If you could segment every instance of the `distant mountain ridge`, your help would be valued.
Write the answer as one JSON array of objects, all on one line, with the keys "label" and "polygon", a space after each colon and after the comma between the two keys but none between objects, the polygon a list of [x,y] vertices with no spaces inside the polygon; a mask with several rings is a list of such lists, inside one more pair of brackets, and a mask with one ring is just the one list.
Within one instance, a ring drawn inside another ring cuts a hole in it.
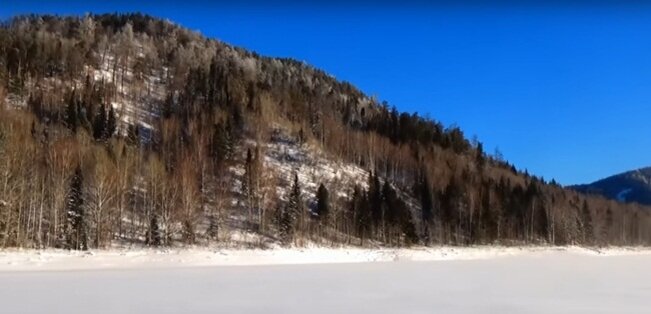
[{"label": "distant mountain ridge", "polygon": [[608,198],[622,202],[631,203],[638,203],[646,205],[651,205],[651,167],[647,167],[631,171],[626,172],[605,178],[589,184],[577,185],[569,187],[580,192],[591,194],[598,194]]}]

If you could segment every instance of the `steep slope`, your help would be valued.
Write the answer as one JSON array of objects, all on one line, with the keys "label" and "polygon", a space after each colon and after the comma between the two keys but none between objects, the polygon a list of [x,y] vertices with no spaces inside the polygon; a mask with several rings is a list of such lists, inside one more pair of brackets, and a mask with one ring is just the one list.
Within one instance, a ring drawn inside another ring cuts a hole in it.
[{"label": "steep slope", "polygon": [[607,198],[622,202],[634,202],[646,205],[651,205],[651,167],[634,170],[619,174],[588,184],[571,186],[571,188],[581,192],[586,193],[602,195]]},{"label": "steep slope", "polygon": [[40,16],[17,17],[0,26],[0,173],[0,246],[63,247],[78,249],[116,245],[215,245],[260,246],[315,243],[377,245],[509,243],[598,244],[645,244],[651,242],[651,218],[648,208],[632,204],[620,204],[595,196],[585,196],[522,172],[500,158],[485,154],[481,143],[468,141],[461,130],[414,114],[403,113],[362,93],[358,89],[302,62],[288,59],[268,58],[206,37],[169,22],[139,14],[74,17]]}]

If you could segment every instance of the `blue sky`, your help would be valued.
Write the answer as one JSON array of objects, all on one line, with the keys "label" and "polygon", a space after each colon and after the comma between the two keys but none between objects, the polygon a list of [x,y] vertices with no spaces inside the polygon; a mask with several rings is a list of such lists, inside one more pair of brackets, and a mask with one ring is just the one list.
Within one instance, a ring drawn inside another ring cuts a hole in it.
[{"label": "blue sky", "polygon": [[148,2],[144,1],[11,1],[0,6],[0,18],[28,12],[67,14],[140,11],[172,20],[212,37],[271,56],[290,57],[305,61],[357,86],[367,93],[398,107],[401,111],[420,112],[449,125],[458,124],[469,137],[476,134],[490,152],[497,146],[507,159],[521,168],[564,184],[589,182],[618,172],[651,165],[651,7],[629,2],[622,4],[598,4],[588,1],[551,5],[512,5],[502,2],[493,5],[470,3],[464,5],[432,4],[404,1],[397,4],[387,1],[372,8],[369,1],[346,6],[343,2],[307,6],[289,2],[274,6],[251,3],[240,5],[188,0],[176,4],[171,1]]}]

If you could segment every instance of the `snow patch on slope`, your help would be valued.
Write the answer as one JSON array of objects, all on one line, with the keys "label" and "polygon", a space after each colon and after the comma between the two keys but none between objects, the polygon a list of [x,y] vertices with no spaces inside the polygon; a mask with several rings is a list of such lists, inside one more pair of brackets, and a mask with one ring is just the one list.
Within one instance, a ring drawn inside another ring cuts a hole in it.
[{"label": "snow patch on slope", "polygon": [[621,191],[616,195],[616,199],[620,202],[626,202],[627,200],[627,195],[631,193],[632,191],[632,189],[630,188],[628,188]]}]

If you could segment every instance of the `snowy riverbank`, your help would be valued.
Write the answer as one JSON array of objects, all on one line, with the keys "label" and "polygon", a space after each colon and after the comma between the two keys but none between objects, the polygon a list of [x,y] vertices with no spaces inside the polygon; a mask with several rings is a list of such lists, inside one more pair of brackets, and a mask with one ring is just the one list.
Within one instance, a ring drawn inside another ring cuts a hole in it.
[{"label": "snowy riverbank", "polygon": [[[106,251],[84,254],[53,251],[3,252],[0,256],[0,301],[4,313],[107,313],[233,313],[254,314],[277,313],[350,314],[437,313],[459,314],[474,313],[586,314],[605,313],[648,314],[650,305],[651,255],[648,250],[630,249],[610,249],[599,252],[572,247],[566,248],[451,248],[396,250],[331,249],[222,251],[194,250],[171,251],[163,253],[152,251],[126,252]],[[209,265],[234,265],[227,267],[193,267]],[[397,258],[398,262],[354,263],[372,261],[391,261]],[[443,260],[447,261],[415,262],[409,260]],[[304,265],[261,265],[299,263]]]},{"label": "snowy riverbank", "polygon": [[358,263],[371,262],[424,261],[470,260],[498,258],[509,256],[542,256],[552,254],[563,254],[597,256],[651,255],[651,248],[616,248],[546,247],[519,247],[479,246],[477,247],[446,247],[395,249],[391,248],[377,249],[370,249],[349,247],[345,248],[323,248],[319,247],[305,248],[247,249],[224,249],[192,248],[157,250],[150,249],[108,250],[96,250],[84,252],[61,250],[0,250],[0,271],[31,271],[101,269],[118,269],[213,266],[278,265],[305,264]]}]

